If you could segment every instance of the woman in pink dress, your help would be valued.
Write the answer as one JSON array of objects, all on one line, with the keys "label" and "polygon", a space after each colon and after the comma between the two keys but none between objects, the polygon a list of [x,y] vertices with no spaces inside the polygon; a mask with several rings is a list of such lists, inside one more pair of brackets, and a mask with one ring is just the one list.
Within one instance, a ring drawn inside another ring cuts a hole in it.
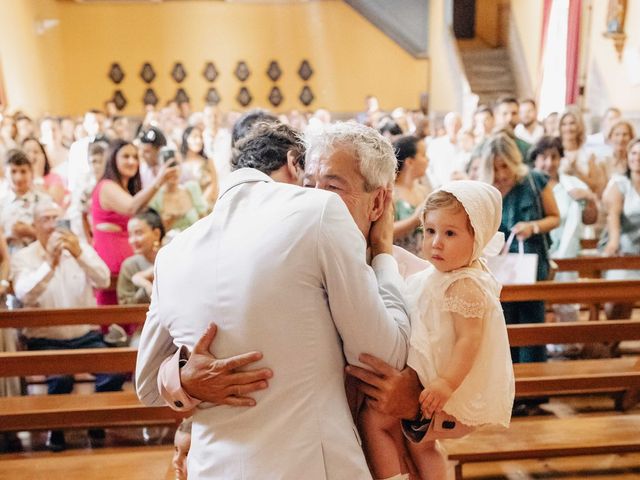
[{"label": "woman in pink dress", "polygon": [[[112,145],[103,176],[93,191],[91,208],[94,244],[94,248],[110,269],[112,276],[117,276],[123,261],[133,254],[128,241],[127,224],[130,218],[144,208],[167,179],[178,175],[177,167],[166,164],[162,166],[153,184],[142,190],[139,169],[138,149],[131,143],[117,139]],[[96,298],[98,305],[108,305],[117,304],[116,288],[96,291]]]}]

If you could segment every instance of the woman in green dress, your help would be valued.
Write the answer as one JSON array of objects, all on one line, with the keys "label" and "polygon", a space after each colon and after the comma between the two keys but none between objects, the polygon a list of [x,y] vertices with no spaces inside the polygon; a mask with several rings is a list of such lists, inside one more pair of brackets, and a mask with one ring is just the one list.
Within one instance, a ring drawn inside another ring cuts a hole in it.
[{"label": "woman in green dress", "polygon": [[393,144],[398,164],[398,168],[394,188],[395,224],[394,222],[394,242],[393,243],[421,257],[422,241],[422,231],[420,215],[420,208],[430,192],[426,186],[420,183],[420,179],[424,177],[428,163],[425,141],[415,136],[408,135],[399,138]]},{"label": "woman in green dress", "polygon": [[[523,241],[525,253],[534,253],[538,255],[537,281],[546,280],[549,274],[549,232],[559,226],[560,216],[548,175],[537,171],[532,171],[523,163],[521,155],[515,142],[508,133],[499,133],[489,138],[481,150],[480,179],[492,184],[501,192],[503,198],[501,230],[507,238],[511,232],[515,233],[517,239]],[[544,303],[539,301],[529,302],[502,302],[506,324],[535,323],[543,323],[545,311]],[[511,348],[513,363],[542,362],[546,360],[545,346]],[[516,253],[518,249],[518,242],[511,243],[510,252]]]}]

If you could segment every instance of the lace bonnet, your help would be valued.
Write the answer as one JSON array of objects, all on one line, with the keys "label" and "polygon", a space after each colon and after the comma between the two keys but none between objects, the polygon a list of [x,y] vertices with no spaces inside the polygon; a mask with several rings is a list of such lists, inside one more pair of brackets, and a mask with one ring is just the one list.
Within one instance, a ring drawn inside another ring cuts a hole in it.
[{"label": "lace bonnet", "polygon": [[469,218],[474,231],[474,248],[471,262],[477,260],[482,256],[495,256],[500,252],[504,244],[504,235],[498,231],[502,216],[502,197],[499,191],[491,185],[480,181],[464,180],[457,180],[445,184],[439,189],[453,194],[464,208]]}]

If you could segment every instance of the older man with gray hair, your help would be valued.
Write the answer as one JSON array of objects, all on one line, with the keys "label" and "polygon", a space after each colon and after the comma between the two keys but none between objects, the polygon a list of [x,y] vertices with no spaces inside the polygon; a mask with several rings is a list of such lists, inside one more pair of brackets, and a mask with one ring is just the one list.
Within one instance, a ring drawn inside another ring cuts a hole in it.
[{"label": "older man with gray hair", "polygon": [[306,151],[305,173],[303,179],[303,186],[317,188],[334,192],[342,198],[358,227],[368,241],[372,224],[382,216],[386,202],[390,195],[396,172],[397,161],[391,144],[371,128],[352,122],[339,122],[326,125],[312,132],[305,137]]},{"label": "older man with gray hair", "polygon": [[[95,307],[96,303],[93,288],[107,288],[110,282],[110,273],[108,268],[92,247],[78,239],[64,222],[59,222],[62,212],[58,205],[49,200],[37,203],[33,221],[37,240],[14,254],[11,259],[11,266],[15,295],[26,307],[47,308],[72,308]],[[51,350],[89,348],[107,348],[101,333],[93,324],[25,328],[21,333],[28,350]],[[100,374],[96,375],[95,392],[119,391],[125,380],[125,374]],[[73,388],[75,378],[71,375],[47,376],[48,394],[69,394]],[[48,448],[53,451],[60,451],[66,448],[63,431],[50,431],[47,441]],[[92,442],[101,442],[104,438],[104,430],[89,430]]]},{"label": "older man with gray hair", "polygon": [[[323,129],[322,136],[309,138],[305,184],[336,192],[344,201],[320,188],[304,189],[272,181],[278,170],[291,168],[291,157],[284,151],[279,168],[270,162],[263,172],[255,160],[261,158],[260,151],[243,156],[254,140],[276,126],[264,127],[237,146],[236,171],[231,174],[212,214],[176,238],[158,257],[152,302],[140,344],[136,377],[140,399],[149,404],[163,403],[156,385],[161,364],[182,345],[195,351],[178,374],[187,394],[193,394],[188,377],[194,358],[205,356],[216,329],[206,327],[215,320],[220,337],[217,349],[224,356],[259,350],[257,366],[272,371],[268,389],[254,393],[257,401],[252,409],[191,403],[195,406],[192,449],[189,458],[189,477],[197,479],[275,478],[280,479],[371,479],[346,402],[343,380],[344,359],[360,365],[359,354],[371,351],[398,368],[404,366],[409,324],[400,292],[401,279],[392,256],[392,215],[388,190],[396,167],[391,145],[371,129],[354,124],[336,124]],[[210,402],[238,405],[235,400],[247,390],[222,388],[223,395],[198,398]],[[212,382],[230,370],[213,363],[208,376]],[[369,238],[372,269],[364,262]],[[233,372],[229,377],[240,383],[241,373]],[[264,144],[265,155],[277,142]],[[178,360],[181,350],[167,360]],[[254,168],[243,168],[247,159]],[[180,399],[175,407],[187,407]]]}]

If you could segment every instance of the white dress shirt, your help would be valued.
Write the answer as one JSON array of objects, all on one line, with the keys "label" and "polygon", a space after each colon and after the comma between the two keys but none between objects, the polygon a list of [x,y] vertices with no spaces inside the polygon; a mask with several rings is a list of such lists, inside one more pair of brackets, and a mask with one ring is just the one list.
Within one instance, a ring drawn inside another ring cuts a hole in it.
[{"label": "white dress shirt", "polygon": [[33,188],[22,195],[16,194],[14,190],[9,190],[2,199],[0,203],[0,223],[6,239],[12,252],[29,244],[29,242],[16,238],[12,238],[12,231],[14,226],[18,221],[29,225],[33,224],[35,208],[38,202],[52,201],[49,195]]},{"label": "white dress shirt", "polygon": [[[107,288],[110,283],[110,271],[104,262],[89,244],[81,242],[82,254],[76,259],[67,250],[63,250],[58,264],[53,270],[47,259],[47,254],[40,241],[36,241],[11,256],[11,269],[15,294],[25,307],[54,308],[79,308],[96,306],[93,288]],[[68,339],[80,337],[92,329],[86,325],[71,325],[67,326],[26,328],[23,333],[28,337],[56,339]]]},{"label": "white dress shirt", "polygon": [[514,134],[519,138],[532,145],[536,144],[545,134],[544,128],[540,123],[536,123],[533,131],[529,131],[524,124],[521,123],[516,126],[514,130]]},{"label": "white dress shirt", "polygon": [[67,170],[68,174],[67,180],[68,184],[68,188],[71,193],[72,197],[80,195],[85,188],[91,173],[91,167],[89,163],[89,146],[92,140],[88,137],[84,137],[74,142],[69,149],[68,164]]},{"label": "white dress shirt", "polygon": [[468,156],[465,156],[464,152],[446,136],[436,138],[428,143],[427,154],[429,161],[427,172],[430,181],[434,189],[452,180],[452,175],[456,172],[465,172]]},{"label": "white dress shirt", "polygon": [[361,365],[357,356],[366,351],[399,368],[405,365],[410,324],[401,293],[402,281],[392,255],[378,255],[373,261],[373,268],[366,264],[366,242],[341,199],[333,193],[273,182],[268,176],[249,168],[231,173],[212,213],[178,236],[158,253],[152,301],[139,345],[136,375],[137,392],[144,404],[164,405],[157,383],[159,365],[183,344],[191,350],[210,322],[219,324],[214,349],[220,358],[258,349],[265,357],[252,367],[270,367],[274,373],[267,390],[255,393],[257,405],[253,408],[201,405],[195,410],[188,469],[190,480],[276,479],[280,480],[371,479],[349,409],[344,388],[345,355],[349,363]]}]

